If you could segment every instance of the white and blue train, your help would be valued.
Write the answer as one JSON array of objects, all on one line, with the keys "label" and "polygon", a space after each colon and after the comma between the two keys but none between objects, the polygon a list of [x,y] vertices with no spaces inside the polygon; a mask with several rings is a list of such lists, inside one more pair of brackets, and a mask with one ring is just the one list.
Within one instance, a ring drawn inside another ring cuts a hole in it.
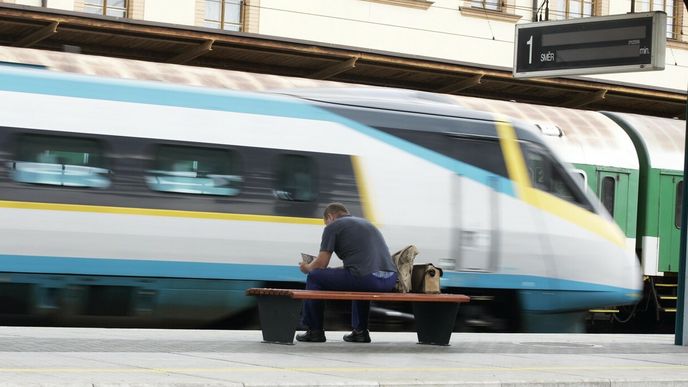
[{"label": "white and blue train", "polygon": [[299,252],[316,252],[322,230],[322,209],[330,202],[339,202],[378,225],[393,251],[414,243],[422,253],[415,259],[444,267],[443,291],[473,294],[504,322],[503,329],[529,331],[580,331],[583,315],[589,308],[636,303],[643,294],[640,265],[625,236],[598,201],[583,190],[531,124],[458,106],[442,96],[395,90],[364,88],[315,88],[256,93],[59,73],[41,69],[2,65],[0,77],[0,323],[125,326],[208,326],[254,306],[243,290],[256,286],[302,286],[305,278],[297,267]]}]

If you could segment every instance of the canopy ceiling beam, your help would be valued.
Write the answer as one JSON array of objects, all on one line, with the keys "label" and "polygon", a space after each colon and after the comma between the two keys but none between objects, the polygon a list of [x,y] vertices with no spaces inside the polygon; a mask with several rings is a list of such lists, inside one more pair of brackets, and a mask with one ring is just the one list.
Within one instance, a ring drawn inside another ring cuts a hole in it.
[{"label": "canopy ceiling beam", "polygon": [[23,38],[13,43],[15,47],[30,47],[35,44],[57,33],[57,28],[59,25],[59,21],[54,21],[47,25]]},{"label": "canopy ceiling beam", "polygon": [[178,64],[184,64],[209,52],[212,51],[212,46],[215,40],[210,38],[201,44],[194,47],[189,50],[178,55],[168,60],[169,63]]},{"label": "canopy ceiling beam", "polygon": [[574,108],[580,108],[586,106],[590,104],[599,102],[605,99],[608,91],[607,89],[603,89],[597,91],[593,93],[586,93],[573,98],[565,102],[559,105],[563,107]]},{"label": "canopy ceiling beam", "polygon": [[481,84],[481,81],[485,74],[478,74],[446,86],[435,91],[441,93],[445,93],[452,94]]},{"label": "canopy ceiling beam", "polygon": [[356,63],[359,57],[352,57],[347,60],[333,65],[325,68],[311,75],[312,78],[324,80],[330,78],[334,76],[352,69],[356,67]]}]

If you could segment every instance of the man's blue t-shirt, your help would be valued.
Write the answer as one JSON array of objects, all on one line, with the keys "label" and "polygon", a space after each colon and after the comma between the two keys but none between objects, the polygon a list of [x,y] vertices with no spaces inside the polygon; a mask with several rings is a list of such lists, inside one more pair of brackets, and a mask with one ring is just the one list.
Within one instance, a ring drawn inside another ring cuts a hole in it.
[{"label": "man's blue t-shirt", "polygon": [[334,252],[343,262],[345,267],[355,276],[364,276],[379,271],[396,272],[389,250],[379,230],[367,220],[347,215],[340,217],[325,227],[322,237],[320,251]]}]

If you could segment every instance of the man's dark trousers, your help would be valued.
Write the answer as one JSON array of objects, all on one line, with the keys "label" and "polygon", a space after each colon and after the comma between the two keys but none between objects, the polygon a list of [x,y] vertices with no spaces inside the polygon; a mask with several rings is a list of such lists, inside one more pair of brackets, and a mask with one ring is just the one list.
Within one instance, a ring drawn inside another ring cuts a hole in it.
[{"label": "man's dark trousers", "polygon": [[[388,292],[395,288],[397,277],[396,273],[390,277],[386,278],[379,278],[372,274],[359,277],[352,275],[347,269],[341,268],[315,269],[307,275],[306,290],[326,290],[349,291],[380,292]],[[324,301],[318,300],[304,300],[303,324],[311,330],[323,330],[324,310]],[[364,330],[368,328],[368,318],[370,306],[370,301],[352,301],[352,327],[357,330]]]}]

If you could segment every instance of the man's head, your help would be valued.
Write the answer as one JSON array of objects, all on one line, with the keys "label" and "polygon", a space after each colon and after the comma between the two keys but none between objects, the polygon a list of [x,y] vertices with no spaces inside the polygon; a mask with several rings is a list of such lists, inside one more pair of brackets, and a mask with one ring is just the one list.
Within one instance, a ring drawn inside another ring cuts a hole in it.
[{"label": "man's head", "polygon": [[340,203],[330,203],[324,210],[323,218],[326,225],[328,225],[336,219],[342,216],[349,215],[350,213],[344,205]]}]

